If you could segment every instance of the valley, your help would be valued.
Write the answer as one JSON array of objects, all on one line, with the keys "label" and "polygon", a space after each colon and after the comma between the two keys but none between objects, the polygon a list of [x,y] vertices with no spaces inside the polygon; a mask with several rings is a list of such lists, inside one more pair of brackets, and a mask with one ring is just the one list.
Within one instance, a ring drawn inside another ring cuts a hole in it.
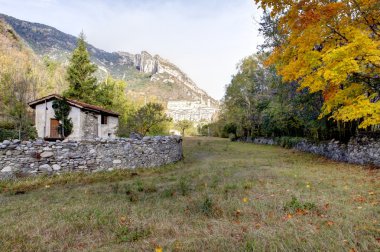
[{"label": "valley", "polygon": [[[133,54],[126,52],[107,52],[97,48],[88,43],[87,46],[91,59],[98,67],[97,76],[102,79],[109,75],[116,79],[127,81],[127,88],[126,92],[132,97],[137,98],[144,96],[166,103],[172,100],[200,101],[202,96],[204,100],[210,100],[210,106],[217,108],[219,103],[200,88],[182,71],[177,66],[158,55],[152,55],[145,51],[138,54]],[[24,21],[0,13],[0,20],[3,20],[12,27],[15,32],[32,51],[41,58],[46,57],[67,66],[70,55],[77,45],[77,38],[46,25]]]}]

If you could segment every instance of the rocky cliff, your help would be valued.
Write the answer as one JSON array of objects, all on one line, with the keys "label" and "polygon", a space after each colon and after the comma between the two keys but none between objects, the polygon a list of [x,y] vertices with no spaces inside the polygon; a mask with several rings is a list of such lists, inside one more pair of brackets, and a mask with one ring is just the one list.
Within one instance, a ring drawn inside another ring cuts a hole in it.
[{"label": "rocky cliff", "polygon": [[[126,80],[129,85],[127,92],[137,95],[141,94],[144,95],[148,94],[164,101],[173,100],[187,100],[194,101],[210,99],[212,106],[217,106],[218,102],[201,89],[184,73],[177,66],[157,55],[153,56],[143,50],[140,54],[133,54],[126,52],[107,52],[88,44],[88,49],[91,55],[92,61],[99,66],[98,76],[103,77],[110,73],[114,78]],[[42,57],[48,56],[53,59],[62,62],[66,64],[71,53],[75,49],[77,37],[62,32],[52,27],[46,25],[24,21],[2,14],[0,14],[0,18],[10,25],[14,30],[36,54]]]}]

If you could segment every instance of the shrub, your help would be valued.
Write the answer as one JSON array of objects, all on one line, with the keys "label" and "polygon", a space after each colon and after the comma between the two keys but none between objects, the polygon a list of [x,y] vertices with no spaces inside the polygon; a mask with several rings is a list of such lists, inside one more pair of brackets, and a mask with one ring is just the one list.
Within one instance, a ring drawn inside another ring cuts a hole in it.
[{"label": "shrub", "polygon": [[170,188],[163,190],[161,193],[161,197],[164,198],[169,198],[174,196],[176,192],[174,188]]},{"label": "shrub", "polygon": [[224,132],[228,134],[232,134],[236,135],[237,133],[237,125],[233,123],[229,123],[225,125],[223,129]]},{"label": "shrub", "polygon": [[0,141],[12,139],[17,139],[18,137],[18,132],[16,130],[12,130],[0,128]]},{"label": "shrub", "polygon": [[208,197],[207,196],[201,205],[201,212],[207,216],[212,216],[213,212],[213,208],[214,204],[211,198]]},{"label": "shrub", "polygon": [[[0,127],[0,141],[14,139],[19,139],[19,131],[15,129],[9,129]],[[21,139],[26,140],[33,140],[37,138],[37,132],[34,126],[28,125],[23,129],[21,131]]]},{"label": "shrub", "polygon": [[38,136],[36,128],[34,126],[30,126],[27,131],[27,137],[25,139],[35,140]]},{"label": "shrub", "polygon": [[184,196],[188,195],[191,189],[189,181],[185,177],[181,177],[181,178],[178,185],[178,189],[182,196]]},{"label": "shrub", "polygon": [[230,140],[231,141],[235,141],[236,139],[236,134],[232,133],[230,133],[229,132],[228,137]]},{"label": "shrub", "polygon": [[228,184],[224,186],[224,192],[227,193],[231,192],[232,191],[238,190],[238,185],[236,184]]},{"label": "shrub", "polygon": [[303,203],[298,200],[295,196],[292,196],[292,197],[291,201],[287,202],[284,207],[284,210],[287,211],[293,212],[302,211],[311,211],[315,209],[316,209],[316,204],[311,202],[307,202]]},{"label": "shrub", "polygon": [[279,145],[285,148],[289,149],[294,147],[300,142],[304,140],[304,138],[298,137],[281,137],[278,141]]},{"label": "shrub", "polygon": [[116,232],[116,235],[118,242],[135,242],[139,240],[143,239],[147,237],[151,234],[151,231],[148,229],[141,227],[136,228],[132,228],[132,229],[126,226],[122,226],[118,228]]},{"label": "shrub", "polygon": [[137,190],[137,191],[142,192],[144,191],[144,185],[142,181],[140,180],[136,180],[135,182],[135,186]]},{"label": "shrub", "polygon": [[195,214],[201,214],[207,217],[218,218],[222,216],[223,212],[220,206],[209,196],[205,196],[205,197],[200,199],[195,202],[189,202],[189,204],[187,207],[187,209],[190,213]]},{"label": "shrub", "polygon": [[0,121],[0,128],[3,129],[12,130],[16,129],[16,124],[14,122],[10,121]]}]

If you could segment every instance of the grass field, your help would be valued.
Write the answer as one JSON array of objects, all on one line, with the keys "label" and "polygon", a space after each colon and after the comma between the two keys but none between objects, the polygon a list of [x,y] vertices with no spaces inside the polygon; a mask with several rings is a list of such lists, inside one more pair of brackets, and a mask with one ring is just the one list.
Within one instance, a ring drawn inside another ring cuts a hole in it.
[{"label": "grass field", "polygon": [[226,140],[209,138],[189,138],[184,141],[185,161],[157,169],[129,171],[115,171],[107,173],[63,175],[55,177],[42,177],[16,182],[0,182],[0,251],[156,251],[202,251],[380,251],[380,171],[359,166],[332,162],[319,157],[277,147],[238,143],[231,143]]}]

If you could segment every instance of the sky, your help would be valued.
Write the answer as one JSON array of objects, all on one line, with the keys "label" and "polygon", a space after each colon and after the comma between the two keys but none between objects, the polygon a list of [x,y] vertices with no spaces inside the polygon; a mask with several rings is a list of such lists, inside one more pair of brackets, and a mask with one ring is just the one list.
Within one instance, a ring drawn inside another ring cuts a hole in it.
[{"label": "sky", "polygon": [[77,35],[83,30],[86,36],[87,42],[99,48],[110,52],[117,51],[123,51],[133,53],[139,53],[144,50],[152,54],[158,54],[178,66],[200,87],[216,99],[220,99],[224,96],[225,87],[231,80],[231,76],[236,73],[236,67],[240,60],[256,52],[258,46],[263,40],[258,31],[258,24],[261,12],[255,5],[253,0],[110,0],[0,0],[0,12],[20,19],[45,24],[56,28],[68,34]]}]

